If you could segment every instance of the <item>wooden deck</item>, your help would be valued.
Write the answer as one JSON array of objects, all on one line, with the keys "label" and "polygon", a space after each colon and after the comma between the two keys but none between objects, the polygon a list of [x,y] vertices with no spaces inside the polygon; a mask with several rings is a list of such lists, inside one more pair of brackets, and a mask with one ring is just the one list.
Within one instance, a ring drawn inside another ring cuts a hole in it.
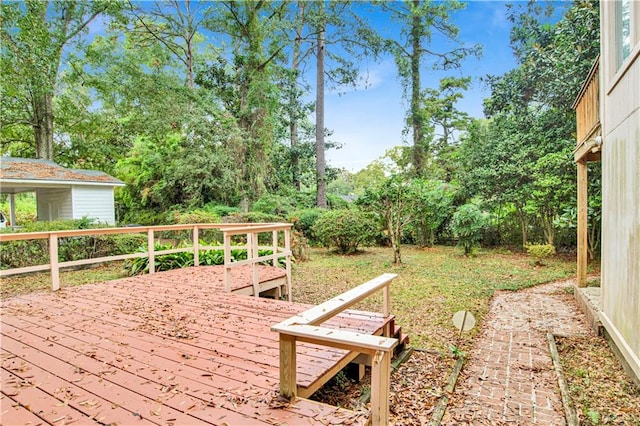
[{"label": "wooden deck", "polygon": [[[224,265],[218,265],[216,266],[204,266],[179,269],[163,272],[163,279],[176,279],[181,282],[193,285],[201,284],[215,286],[220,291],[224,291]],[[287,279],[286,270],[283,268],[261,265],[256,265],[258,277],[260,295],[281,298],[286,294]],[[237,294],[249,296],[254,296],[252,275],[253,271],[252,266],[247,265],[231,269],[231,292]]]},{"label": "wooden deck", "polygon": [[[50,424],[213,424],[218,425],[305,424],[365,424],[369,413],[349,411],[303,399],[290,404],[278,400],[279,370],[278,334],[269,330],[271,326],[310,307],[302,304],[223,293],[216,267],[198,267],[159,273],[10,299],[2,303],[1,334],[2,375],[1,423],[5,425]],[[319,387],[351,359],[347,351],[301,343],[297,349],[297,382],[302,395]],[[350,310],[323,325],[379,335],[384,327],[383,315]]]}]

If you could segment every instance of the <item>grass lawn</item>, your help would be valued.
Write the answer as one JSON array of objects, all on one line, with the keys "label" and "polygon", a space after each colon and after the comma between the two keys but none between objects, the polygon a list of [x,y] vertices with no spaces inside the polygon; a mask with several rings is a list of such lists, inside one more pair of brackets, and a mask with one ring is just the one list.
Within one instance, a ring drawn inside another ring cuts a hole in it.
[{"label": "grass lawn", "polygon": [[[386,272],[399,274],[391,287],[391,309],[397,318],[397,323],[410,335],[412,346],[446,352],[451,344],[463,349],[468,349],[477,329],[465,334],[460,344],[456,341],[458,334],[451,321],[453,314],[460,310],[468,310],[474,314],[479,324],[488,309],[490,298],[496,290],[516,290],[568,277],[575,275],[576,266],[574,258],[557,257],[546,261],[546,266],[536,266],[530,258],[523,254],[492,250],[481,250],[473,257],[465,257],[459,249],[442,246],[425,249],[409,246],[402,246],[403,265],[391,264],[392,254],[390,248],[367,248],[361,253],[350,256],[340,256],[323,249],[311,249],[311,261],[295,264],[293,270],[293,297],[295,301],[317,304]],[[358,308],[376,311],[382,311],[381,296],[363,302]]]}]

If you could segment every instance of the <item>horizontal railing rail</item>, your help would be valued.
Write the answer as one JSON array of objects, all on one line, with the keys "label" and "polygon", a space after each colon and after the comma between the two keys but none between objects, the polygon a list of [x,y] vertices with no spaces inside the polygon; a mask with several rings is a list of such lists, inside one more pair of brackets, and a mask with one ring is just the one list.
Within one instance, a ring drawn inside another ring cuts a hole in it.
[{"label": "horizontal railing rail", "polygon": [[390,362],[393,350],[398,343],[398,339],[389,337],[389,328],[386,326],[382,336],[378,336],[319,326],[324,322],[379,291],[383,291],[383,317],[388,320],[390,313],[390,298],[389,285],[398,275],[387,273],[277,324],[271,327],[272,331],[279,333],[280,357],[280,395],[290,400],[296,398],[297,392],[296,365],[296,342],[299,341],[353,351],[371,356],[371,421],[373,425],[388,425],[390,366]]},{"label": "horizontal railing rail", "polygon": [[[238,266],[251,265],[253,269],[253,287],[255,296],[259,297],[258,264],[272,260],[273,266],[278,266],[281,259],[285,260],[287,296],[291,299],[291,261],[290,232],[292,225],[285,223],[241,223],[211,224],[189,224],[150,226],[137,226],[114,228],[103,228],[15,233],[0,233],[0,243],[15,241],[48,240],[48,252],[49,262],[45,264],[0,270],[0,277],[50,270],[51,274],[51,287],[54,292],[60,288],[59,272],[61,268],[87,265],[145,257],[148,257],[149,273],[155,273],[155,257],[163,255],[186,252],[194,252],[194,267],[199,265],[199,252],[209,250],[224,250],[225,284],[225,291],[231,292],[231,269]],[[59,238],[108,235],[116,234],[147,234],[147,251],[60,262],[58,258]],[[192,238],[192,246],[180,247],[155,251],[156,233],[164,231],[190,231]],[[199,240],[200,232],[208,229],[220,230],[223,234],[223,241],[221,245],[201,245]],[[259,235],[264,233],[272,233],[272,242],[270,246],[258,245]],[[232,257],[231,251],[247,249],[247,260],[235,261]],[[232,245],[232,236],[245,235],[247,245]],[[259,256],[259,250],[271,250],[272,254]],[[281,236],[284,247],[279,244]]]}]

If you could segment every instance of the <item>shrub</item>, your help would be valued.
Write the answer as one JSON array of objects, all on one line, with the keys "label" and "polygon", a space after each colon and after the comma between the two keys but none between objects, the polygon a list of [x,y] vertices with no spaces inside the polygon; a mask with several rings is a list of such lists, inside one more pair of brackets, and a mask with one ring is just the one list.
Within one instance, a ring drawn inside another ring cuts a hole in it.
[{"label": "shrub", "polygon": [[[194,265],[193,251],[181,252],[154,256],[154,263],[155,271],[165,271],[187,267]],[[211,266],[224,264],[224,249],[215,249],[211,250],[199,250],[199,265]],[[140,257],[132,259],[125,260],[124,268],[129,276],[137,275],[149,272],[149,261],[148,257]],[[241,245],[237,248],[231,250],[231,261],[239,261],[247,259],[247,255],[246,246]],[[169,243],[154,243],[154,251],[168,250],[175,247]],[[264,256],[272,254],[272,250],[264,249],[266,250],[259,250],[259,256]],[[147,245],[141,245],[136,251],[140,253],[146,253],[147,249]],[[215,245],[200,240],[200,245],[204,246],[211,245]],[[280,259],[280,265],[285,267],[285,259]],[[271,266],[271,261],[265,263]]]},{"label": "shrub", "polygon": [[320,242],[327,247],[335,246],[340,253],[346,254],[356,252],[360,244],[366,244],[372,240],[375,232],[375,223],[370,216],[359,210],[342,209],[344,210],[330,210],[325,212],[316,222],[312,229]]},{"label": "shrub", "polygon": [[186,224],[209,223],[220,223],[220,217],[216,214],[208,211],[202,210],[192,210],[194,211],[182,212],[177,211],[172,213],[170,218],[170,222],[176,224]]},{"label": "shrub", "polygon": [[288,218],[289,222],[293,223],[295,230],[299,231],[305,238],[309,240],[312,244],[317,242],[317,238],[313,231],[313,226],[321,216],[323,214],[324,210],[317,208],[311,208],[309,209],[297,210],[291,213]]},{"label": "shrub", "polygon": [[[59,238],[58,260],[62,262],[81,259],[86,259],[114,255],[133,253],[137,248],[146,241],[146,236],[140,235],[133,235],[116,234],[112,235],[95,235]],[[0,250],[0,264],[3,269],[45,264],[49,263],[48,239],[39,239],[41,240],[15,241],[3,243]],[[92,228],[93,219],[84,218],[77,220],[42,221],[26,224],[17,232],[42,232],[75,229],[85,229]],[[93,227],[104,227],[104,225],[98,225]]]},{"label": "shrub", "polygon": [[222,205],[211,204],[207,204],[202,208],[206,211],[216,215],[220,218],[239,212],[239,208]]},{"label": "shrub", "polygon": [[534,258],[537,265],[544,265],[543,260],[551,257],[556,254],[556,250],[554,246],[549,244],[526,244],[525,248],[528,254]]},{"label": "shrub", "polygon": [[294,229],[291,235],[291,249],[293,258],[297,261],[305,261],[309,259],[309,246],[307,240],[302,233]]},{"label": "shrub", "polygon": [[287,216],[289,212],[295,208],[295,203],[291,198],[277,194],[267,194],[269,193],[263,195],[260,199],[253,203],[252,208],[253,211],[283,217]]},{"label": "shrub", "polygon": [[454,232],[459,240],[458,245],[464,248],[465,255],[470,255],[475,247],[478,245],[482,238],[482,231],[486,221],[484,216],[480,209],[475,204],[466,204],[459,207],[453,215],[452,226]]},{"label": "shrub", "polygon": [[238,213],[234,213],[230,215],[223,218],[223,223],[267,223],[282,222],[284,218],[279,216],[258,212],[246,212],[244,213],[240,212]]},{"label": "shrub", "polygon": [[327,203],[329,208],[334,210],[343,209],[348,209],[350,204],[350,203],[345,200],[341,197],[337,195],[333,194],[327,194]]}]

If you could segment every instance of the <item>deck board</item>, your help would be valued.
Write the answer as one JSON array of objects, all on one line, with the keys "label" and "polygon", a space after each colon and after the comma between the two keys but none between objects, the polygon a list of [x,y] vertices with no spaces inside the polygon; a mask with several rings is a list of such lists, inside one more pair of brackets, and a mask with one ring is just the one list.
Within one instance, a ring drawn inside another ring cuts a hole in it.
[{"label": "deck board", "polygon": [[[53,293],[41,293],[17,297],[3,302],[0,329],[2,337],[2,417],[1,424],[85,424],[89,422],[125,424],[188,424],[249,425],[272,424],[364,424],[367,419],[366,413],[353,412],[302,399],[290,405],[277,402],[279,375],[278,334],[270,331],[272,325],[307,309],[309,305],[223,293],[221,279],[213,278],[218,271],[209,266],[159,273],[66,289]],[[349,355],[345,351],[301,343],[298,347],[298,385],[314,385],[327,378],[329,373]],[[380,314],[349,310],[325,325],[370,333],[380,333],[384,320]]]}]

